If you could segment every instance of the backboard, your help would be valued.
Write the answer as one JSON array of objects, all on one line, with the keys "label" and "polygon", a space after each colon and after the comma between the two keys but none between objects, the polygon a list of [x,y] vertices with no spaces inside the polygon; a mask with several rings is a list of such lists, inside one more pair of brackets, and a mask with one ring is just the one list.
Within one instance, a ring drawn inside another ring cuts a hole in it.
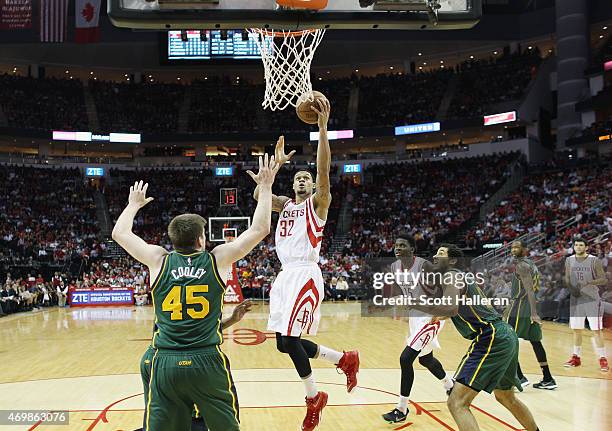
[{"label": "backboard", "polygon": [[[174,29],[222,29],[265,28],[279,30],[297,30],[318,28],[335,29],[349,29],[450,30],[471,28],[478,23],[482,13],[482,0],[329,0],[327,7],[319,11],[313,11],[281,8],[274,0],[108,0],[108,15],[114,25],[125,28],[159,30]],[[432,23],[431,14],[426,8],[428,4],[439,4],[437,26]]]},{"label": "backboard", "polygon": [[209,217],[208,221],[209,233],[208,240],[212,242],[225,242],[230,237],[235,238],[241,234],[250,227],[251,221],[250,217]]}]

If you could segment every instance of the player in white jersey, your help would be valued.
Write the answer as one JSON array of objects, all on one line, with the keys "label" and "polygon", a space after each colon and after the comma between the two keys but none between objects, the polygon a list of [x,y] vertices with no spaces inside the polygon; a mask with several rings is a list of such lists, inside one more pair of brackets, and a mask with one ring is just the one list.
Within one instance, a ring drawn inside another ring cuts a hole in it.
[{"label": "player in white jersey", "polygon": [[[277,256],[282,264],[282,269],[273,284],[270,296],[270,314],[267,329],[276,332],[277,348],[280,352],[288,354],[305,385],[307,411],[301,430],[310,431],[319,425],[322,409],[327,405],[328,393],[318,391],[310,364],[312,358],[324,359],[336,365],[347,376],[347,389],[350,393],[357,384],[357,374],[359,370],[359,356],[357,351],[339,352],[300,337],[304,335],[316,335],[321,315],[320,307],[324,294],[323,278],[318,264],[322,238],[331,198],[329,173],[331,165],[331,153],[327,136],[327,124],[330,112],[329,101],[318,101],[318,107],[314,108],[318,115],[319,137],[316,184],[311,173],[305,170],[296,172],[293,182],[294,199],[284,196],[273,196],[273,211],[280,213],[275,234]],[[281,135],[275,149],[278,163],[282,166],[295,152],[285,154],[283,137]],[[257,199],[258,189],[253,196]]]},{"label": "player in white jersey", "polygon": [[[444,325],[444,320],[432,323],[433,315],[411,308],[408,313],[410,330],[406,346],[400,356],[401,375],[399,400],[397,406],[391,411],[382,415],[384,420],[389,423],[398,423],[407,420],[409,398],[414,380],[414,372],[413,363],[418,357],[419,363],[425,367],[437,378],[442,381],[446,390],[450,390],[453,385],[452,376],[447,374],[438,359],[433,356],[433,347],[440,347],[437,337]],[[423,258],[414,256],[415,241],[410,235],[403,233],[395,239],[394,252],[397,260],[391,264],[391,272],[395,274],[396,283],[401,290],[403,295],[412,297],[417,300],[422,296],[435,297],[435,289],[428,289],[423,282],[425,268],[429,263]]]},{"label": "player in white jersey", "polygon": [[588,320],[590,329],[594,332],[594,337],[601,372],[609,372],[609,367],[604,346],[603,331],[603,305],[599,291],[599,286],[606,286],[607,280],[602,263],[597,257],[587,253],[587,242],[581,238],[575,238],[573,247],[575,254],[566,258],[565,265],[565,283],[570,289],[571,294],[570,305],[570,327],[573,331],[574,346],[572,357],[563,365],[567,367],[576,367],[581,365],[582,331],[585,327],[585,320]]}]

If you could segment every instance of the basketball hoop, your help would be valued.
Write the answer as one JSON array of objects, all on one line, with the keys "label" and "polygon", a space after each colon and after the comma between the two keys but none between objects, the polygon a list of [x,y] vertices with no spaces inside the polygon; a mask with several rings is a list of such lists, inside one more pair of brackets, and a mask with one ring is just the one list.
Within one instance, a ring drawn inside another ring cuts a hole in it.
[{"label": "basketball hoop", "polygon": [[264,100],[262,104],[264,109],[268,108],[273,111],[286,109],[290,105],[295,107],[300,103],[307,100],[314,100],[310,75],[310,68],[315,52],[325,33],[325,29],[317,29],[297,31],[278,31],[256,28],[248,29],[249,33],[256,35],[255,40],[260,50],[264,67],[264,73],[266,85]]}]

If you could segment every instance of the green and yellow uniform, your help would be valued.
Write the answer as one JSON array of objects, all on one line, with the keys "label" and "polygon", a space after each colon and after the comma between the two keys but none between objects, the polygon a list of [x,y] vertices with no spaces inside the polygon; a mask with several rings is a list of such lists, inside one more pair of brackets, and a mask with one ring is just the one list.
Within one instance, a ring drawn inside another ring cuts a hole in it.
[{"label": "green and yellow uniform", "polygon": [[240,429],[238,402],[228,360],[219,347],[222,342],[221,323],[225,285],[218,273],[214,256],[206,251],[189,254],[182,254],[175,251],[164,257],[161,271],[152,286],[152,294],[156,328],[150,348],[141,360],[141,374],[144,380],[148,376],[148,385],[144,384],[146,405],[144,423],[146,431],[187,431],[191,429],[191,419],[194,406],[204,419],[211,431],[232,431]]},{"label": "green and yellow uniform", "polygon": [[[149,346],[141,359],[140,368],[141,377],[143,385],[145,406],[147,406],[148,402],[149,384],[151,372],[151,366],[152,360],[155,354],[156,350]],[[207,431],[208,429],[198,408],[194,405],[192,412],[192,416],[191,431]],[[146,424],[147,411],[145,407],[142,431],[147,431]],[[154,331],[157,330],[157,326],[155,326]]]},{"label": "green and yellow uniform", "polygon": [[[513,274],[512,285],[512,303],[508,310],[504,313],[504,319],[515,331],[519,338],[531,341],[542,341],[542,332],[541,325],[531,321],[531,315],[532,311],[527,294],[526,288],[523,284],[518,274],[518,267]],[[519,258],[516,265],[524,265],[528,267],[532,281],[534,294],[540,289],[541,281],[541,276],[538,268],[533,262],[526,258]]]},{"label": "green and yellow uniform", "polygon": [[517,374],[518,352],[518,338],[512,329],[490,305],[479,304],[481,298],[488,299],[475,284],[468,284],[459,304],[458,314],[452,317],[452,321],[459,332],[463,337],[472,341],[467,353],[463,358],[455,374],[455,380],[477,391],[483,390],[490,393],[495,389],[509,390],[514,386],[522,390]]}]

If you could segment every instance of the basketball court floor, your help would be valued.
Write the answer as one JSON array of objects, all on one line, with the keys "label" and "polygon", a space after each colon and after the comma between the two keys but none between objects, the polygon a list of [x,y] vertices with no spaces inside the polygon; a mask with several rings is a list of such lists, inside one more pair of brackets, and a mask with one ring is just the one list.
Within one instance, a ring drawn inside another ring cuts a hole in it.
[{"label": "basketball court floor", "polygon": [[[149,343],[154,317],[152,307],[124,307],[120,308],[95,308],[57,309],[9,316],[0,320],[0,410],[53,409],[70,411],[70,424],[66,426],[0,426],[0,430],[19,430],[130,431],[142,426],[143,398],[138,362]],[[394,407],[399,389],[398,359],[407,331],[407,322],[388,318],[363,318],[358,303],[324,303],[323,320],[316,341],[337,349],[360,349],[362,362],[358,389],[352,395],[346,394],[344,376],[322,361],[313,362],[319,388],[330,394],[320,431],[398,430],[421,431],[457,429],[445,404],[446,396],[440,383],[418,364],[408,420],[402,425],[388,425],[379,416]],[[243,321],[228,330],[223,348],[231,360],[241,408],[242,430],[273,431],[298,430],[304,413],[303,387],[288,357],[276,352],[274,335],[266,331],[268,305],[256,305]],[[572,339],[567,325],[544,323],[544,341],[552,371],[559,385],[556,391],[540,391],[529,387],[519,396],[532,410],[542,431],[612,430],[612,374],[599,372],[589,337],[584,339],[583,366],[577,369],[565,369],[561,365],[567,358]],[[473,410],[484,431],[515,431],[523,429],[490,395],[482,394],[474,401]],[[442,350],[435,352],[447,370],[454,370],[469,345],[449,323],[441,333]],[[524,342],[521,346],[521,362],[523,369],[532,382],[539,380],[539,369],[530,345]],[[608,331],[605,341],[610,352],[612,335]]]}]

